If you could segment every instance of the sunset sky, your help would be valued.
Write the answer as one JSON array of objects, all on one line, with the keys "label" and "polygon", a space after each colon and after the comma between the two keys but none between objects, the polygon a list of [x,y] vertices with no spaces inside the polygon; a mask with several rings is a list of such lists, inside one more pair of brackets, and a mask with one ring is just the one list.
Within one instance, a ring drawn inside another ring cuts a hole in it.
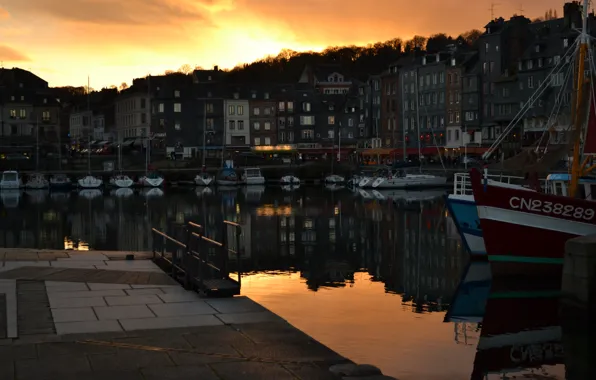
[{"label": "sunset sky", "polygon": [[[455,35],[472,28],[482,28],[490,18],[490,0],[427,0],[422,2],[407,0],[305,0],[293,1],[266,0],[0,0],[0,59],[5,67],[19,67],[30,70],[48,81],[53,86],[86,84],[88,74],[93,88],[132,82],[133,78],[149,74],[158,75],[169,69],[177,70],[181,65],[230,68],[239,63],[249,62],[269,54],[276,54],[283,48],[298,50],[319,50],[331,45],[361,44],[398,37],[406,39],[416,34],[426,35],[443,32]],[[541,16],[548,7],[556,8],[561,17],[564,0],[500,0],[495,7],[495,16],[509,17],[523,6],[524,14],[531,18]],[[416,10],[412,4],[425,7]]]}]

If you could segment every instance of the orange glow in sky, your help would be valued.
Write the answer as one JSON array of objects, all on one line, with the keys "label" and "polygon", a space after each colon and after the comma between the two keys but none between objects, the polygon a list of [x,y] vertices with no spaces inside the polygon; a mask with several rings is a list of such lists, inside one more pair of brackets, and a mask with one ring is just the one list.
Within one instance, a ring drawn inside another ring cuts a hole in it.
[{"label": "orange glow in sky", "polygon": [[[421,5],[407,0],[370,0],[365,3],[355,0],[304,0],[296,2],[283,2],[273,0],[3,0],[0,6],[0,59],[5,67],[20,67],[34,72],[50,82],[51,86],[84,85],[89,74],[93,88],[115,85],[149,74],[158,75],[169,69],[175,70],[184,64],[209,68],[215,65],[225,68],[252,61],[287,48],[295,50],[320,50],[330,45],[361,44],[416,34],[427,35],[440,32],[455,34],[474,28],[482,28],[490,18],[489,1],[431,0],[424,1],[424,10],[412,9],[412,4]],[[524,13],[532,18],[540,16],[549,8],[556,8],[561,17],[563,0],[529,0],[524,2]],[[495,16],[509,17],[519,11],[519,1],[508,0],[495,7]]]}]

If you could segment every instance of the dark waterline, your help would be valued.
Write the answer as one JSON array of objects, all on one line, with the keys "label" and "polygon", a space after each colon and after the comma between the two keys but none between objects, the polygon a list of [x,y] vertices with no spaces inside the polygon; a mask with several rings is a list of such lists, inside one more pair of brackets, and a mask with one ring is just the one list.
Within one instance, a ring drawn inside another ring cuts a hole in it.
[{"label": "dark waterline", "polygon": [[[208,226],[208,235],[215,237],[221,233],[218,227],[224,218],[243,224],[244,272],[242,293],[251,297],[326,345],[355,361],[377,365],[387,374],[402,379],[471,379],[480,332],[479,324],[470,322],[444,323],[445,314],[454,299],[468,262],[452,222],[447,214],[441,197],[421,202],[405,202],[404,198],[433,198],[438,192],[414,193],[394,192],[377,193],[342,190],[334,192],[314,187],[287,191],[261,187],[216,192],[202,189],[176,189],[127,192],[49,193],[45,191],[2,193],[0,246],[48,249],[74,249],[146,251],[151,249],[150,226],[166,231],[189,219]],[[559,366],[545,369],[552,376],[562,370]],[[386,199],[392,196],[402,199],[396,203]],[[488,379],[501,379],[501,375],[489,375]]]}]

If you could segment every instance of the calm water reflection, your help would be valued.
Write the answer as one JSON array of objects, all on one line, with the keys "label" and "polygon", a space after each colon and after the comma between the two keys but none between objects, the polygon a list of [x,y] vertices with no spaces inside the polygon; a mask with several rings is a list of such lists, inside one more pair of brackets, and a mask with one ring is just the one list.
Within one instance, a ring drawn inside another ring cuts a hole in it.
[{"label": "calm water reflection", "polygon": [[[378,365],[387,374],[402,379],[483,379],[485,372],[495,372],[484,364],[491,356],[477,353],[478,342],[483,340],[480,326],[484,313],[494,309],[489,301],[490,280],[476,270],[473,277],[466,275],[467,256],[462,250],[455,228],[446,213],[440,193],[370,192],[330,191],[318,188],[303,188],[291,191],[275,189],[255,188],[223,191],[170,189],[166,190],[68,193],[27,192],[1,193],[0,246],[56,249],[151,250],[150,226],[169,231],[177,224],[189,219],[210,226],[207,234],[217,239],[221,232],[218,227],[223,219],[233,220],[243,224],[244,261],[243,292],[338,352],[356,361]],[[462,278],[480,277],[479,282],[463,281],[472,285],[459,285]],[[399,199],[396,205],[389,198]]]}]

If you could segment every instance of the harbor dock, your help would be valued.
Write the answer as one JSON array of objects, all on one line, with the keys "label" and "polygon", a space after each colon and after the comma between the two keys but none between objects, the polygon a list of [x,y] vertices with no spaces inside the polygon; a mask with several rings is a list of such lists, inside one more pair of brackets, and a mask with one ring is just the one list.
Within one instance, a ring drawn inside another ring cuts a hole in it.
[{"label": "harbor dock", "polygon": [[247,297],[205,298],[185,289],[152,262],[153,252],[60,251],[28,249],[0,249],[0,379],[22,380],[81,379],[108,380],[160,379],[247,379],[336,379],[342,376],[329,370],[336,364],[352,365],[350,361],[329,349],[292,326],[280,317]]}]

